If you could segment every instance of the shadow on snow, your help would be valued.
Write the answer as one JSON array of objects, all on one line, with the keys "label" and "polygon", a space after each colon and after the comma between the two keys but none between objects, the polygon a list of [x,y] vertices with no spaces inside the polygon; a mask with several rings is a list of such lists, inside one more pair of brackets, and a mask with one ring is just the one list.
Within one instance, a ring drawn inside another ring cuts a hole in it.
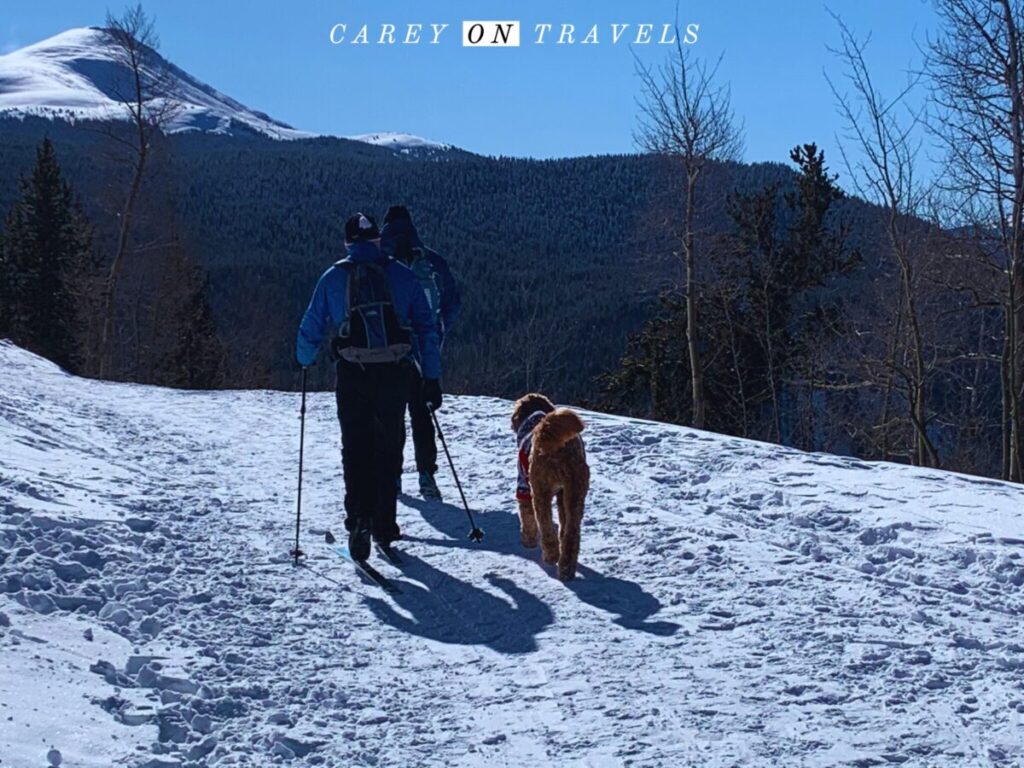
[{"label": "shadow on snow", "polygon": [[[430,525],[451,538],[447,539],[427,539],[410,537],[408,540],[469,550],[481,549],[502,554],[518,556],[539,563],[539,549],[529,550],[520,545],[518,515],[497,511],[474,512],[477,523],[485,532],[484,542],[475,543],[468,540],[469,524],[464,510],[449,503],[426,501],[406,496],[401,499],[403,504],[419,511]],[[616,616],[615,623],[625,628],[662,636],[670,636],[680,628],[673,622],[649,620],[662,608],[660,601],[636,583],[619,578],[604,575],[581,564],[577,567],[577,578],[564,585],[582,601],[600,610]],[[508,613],[508,605],[498,600]]]},{"label": "shadow on snow", "polygon": [[[494,574],[485,575],[489,584],[504,593],[508,599],[458,579],[403,551],[403,577],[399,583],[401,592],[389,596],[389,600],[377,598],[366,598],[367,605],[379,619],[403,631],[445,643],[467,645],[484,645],[496,651],[509,654],[528,653],[537,650],[536,635],[553,622],[553,613],[547,605],[509,580]],[[411,618],[395,610],[390,599]]]}]

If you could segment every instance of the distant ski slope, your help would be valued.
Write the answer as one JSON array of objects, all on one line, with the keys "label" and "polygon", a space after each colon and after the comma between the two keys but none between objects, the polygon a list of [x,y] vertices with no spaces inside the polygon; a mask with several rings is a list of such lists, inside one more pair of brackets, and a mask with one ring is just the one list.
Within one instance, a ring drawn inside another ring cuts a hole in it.
[{"label": "distant ski slope", "polygon": [[[0,115],[32,115],[73,120],[120,120],[126,118],[126,111],[118,97],[130,92],[128,71],[111,52],[106,34],[102,29],[91,27],[72,29],[0,57]],[[285,140],[311,138],[316,134],[296,129],[261,112],[250,109],[154,54],[159,67],[170,72],[174,107],[169,132],[193,131],[231,135],[254,133]],[[401,150],[446,150],[450,146],[404,133],[375,133],[348,138]]]},{"label": "distant ski slope", "polygon": [[[4,765],[45,765],[47,750],[57,748],[68,766],[210,765],[445,766],[1021,765],[1024,761],[1024,691],[1024,489],[994,481],[797,451],[655,423],[585,413],[593,486],[587,507],[578,580],[564,585],[519,542],[513,502],[515,463],[508,402],[480,397],[447,397],[441,420],[486,540],[472,545],[462,509],[402,498],[404,570],[373,560],[402,590],[389,596],[319,542],[326,527],[340,533],[342,486],[333,393],[313,394],[308,413],[303,541],[310,568],[290,566],[298,431],[298,395],[278,392],[190,392],[81,380],[3,341],[0,350],[0,750]],[[449,500],[458,496],[444,471],[440,484]],[[404,488],[416,488],[410,460]]]}]

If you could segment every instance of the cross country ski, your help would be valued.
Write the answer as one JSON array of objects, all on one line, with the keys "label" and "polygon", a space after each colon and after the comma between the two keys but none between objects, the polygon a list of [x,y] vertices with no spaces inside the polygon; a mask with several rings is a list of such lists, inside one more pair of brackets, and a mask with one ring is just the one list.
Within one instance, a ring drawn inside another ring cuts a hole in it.
[{"label": "cross country ski", "polygon": [[332,552],[354,565],[358,571],[370,581],[390,593],[401,593],[400,588],[366,561],[355,559],[347,547],[338,543],[336,539],[328,530],[325,534],[325,542]]}]

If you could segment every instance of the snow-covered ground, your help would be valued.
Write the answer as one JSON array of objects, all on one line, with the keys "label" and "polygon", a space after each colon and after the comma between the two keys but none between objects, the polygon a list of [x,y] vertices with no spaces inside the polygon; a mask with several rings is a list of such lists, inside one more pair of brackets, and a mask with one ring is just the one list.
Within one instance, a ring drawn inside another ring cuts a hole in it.
[{"label": "snow-covered ground", "polygon": [[[1004,483],[797,451],[648,422],[587,413],[586,439],[594,478],[583,531],[580,578],[566,585],[519,544],[514,509],[514,452],[507,401],[476,397],[449,398],[441,417],[486,540],[473,545],[460,507],[402,498],[404,570],[377,562],[402,591],[387,595],[320,543],[324,528],[340,531],[342,486],[333,393],[312,395],[308,415],[303,537],[309,568],[290,566],[298,437],[298,395],[273,392],[194,393],[76,379],[4,342],[0,368],[0,766],[40,766],[58,749],[66,766],[644,766],[1023,765],[1024,754],[1024,489]],[[446,471],[441,490],[457,499]],[[415,489],[412,467],[407,463],[406,491]]]},{"label": "snow-covered ground", "polygon": [[[0,56],[0,116],[38,116],[68,120],[124,120],[128,115],[120,99],[131,93],[131,74],[111,50],[107,33],[99,27],[71,29],[47,39]],[[164,89],[171,94],[169,107],[160,99],[153,102],[153,109],[164,111],[169,115],[168,132],[197,132],[223,134],[258,133],[275,139],[290,140],[316,137],[315,133],[299,130],[262,112],[251,109],[156,55],[154,61],[168,81]],[[433,151],[451,149],[449,145],[404,133],[375,133],[342,138],[388,147],[402,153],[423,150]]]}]

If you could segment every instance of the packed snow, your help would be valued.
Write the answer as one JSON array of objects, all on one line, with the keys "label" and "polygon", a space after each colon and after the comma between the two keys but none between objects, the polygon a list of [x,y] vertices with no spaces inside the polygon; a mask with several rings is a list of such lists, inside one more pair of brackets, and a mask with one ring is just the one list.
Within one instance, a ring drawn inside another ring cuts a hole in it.
[{"label": "packed snow", "polygon": [[420,502],[410,459],[399,511],[405,566],[373,561],[402,591],[388,595],[322,543],[324,531],[342,529],[339,444],[333,392],[309,397],[302,538],[307,567],[291,566],[300,396],[268,391],[192,392],[83,380],[3,341],[0,360],[0,766],[170,766],[263,765],[356,766],[533,766],[1022,765],[1024,757],[1024,488],[995,481],[793,450],[673,426],[584,412],[592,475],[577,581],[561,584],[535,551],[520,548],[515,510],[515,452],[508,401],[482,397],[448,397],[440,418],[485,541],[475,545],[449,473],[439,476],[446,503]]},{"label": "packed snow", "polygon": [[[127,110],[120,99],[131,93],[129,72],[111,50],[107,33],[98,27],[72,29],[34,44],[0,56],[0,116],[38,116],[71,120],[127,120]],[[194,132],[224,134],[255,133],[282,140],[313,138],[317,134],[296,129],[261,112],[253,110],[202,82],[157,55],[153,65],[170,76],[169,104],[162,99],[154,100],[152,107],[169,115],[168,132]],[[404,153],[417,150],[445,150],[451,146],[403,133],[374,133],[343,138],[389,147]]]}]

